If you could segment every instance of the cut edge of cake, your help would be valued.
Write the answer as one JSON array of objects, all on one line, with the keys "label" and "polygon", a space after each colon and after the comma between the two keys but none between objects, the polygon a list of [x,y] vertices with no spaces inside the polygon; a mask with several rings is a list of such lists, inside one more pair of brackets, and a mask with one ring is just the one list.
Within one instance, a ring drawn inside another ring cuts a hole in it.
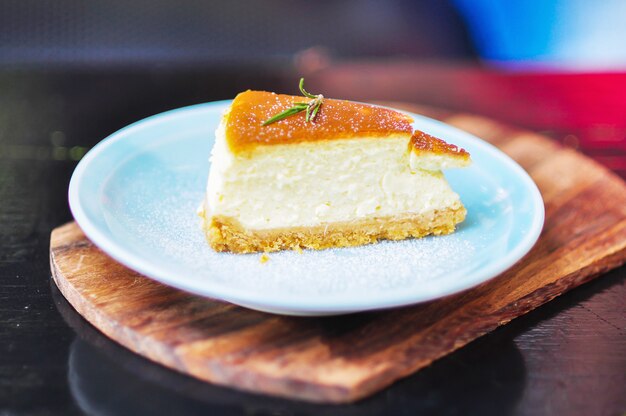
[{"label": "cut edge of cake", "polygon": [[[384,240],[396,240],[452,233],[467,214],[458,196],[449,187],[440,169],[468,166],[471,157],[466,151],[420,131],[413,131],[410,117],[391,109],[346,101],[332,100],[341,104],[324,110],[315,123],[303,123],[300,117],[293,117],[263,128],[258,127],[264,118],[300,98],[262,92],[248,91],[239,95],[225,114],[216,133],[216,143],[212,152],[212,165],[206,199],[199,212],[209,245],[215,250],[243,253],[358,246]],[[336,177],[327,177],[322,168],[324,164],[335,170]],[[350,130],[342,129],[340,125],[356,115],[363,118],[350,121]],[[411,204],[421,205],[419,212],[410,212]],[[273,213],[264,220],[262,210]],[[350,183],[350,177],[359,179],[360,184]],[[380,110],[384,115],[382,120],[375,118]],[[349,172],[343,180],[340,172]],[[251,136],[244,137],[245,128]],[[355,188],[353,195],[346,190]]]}]

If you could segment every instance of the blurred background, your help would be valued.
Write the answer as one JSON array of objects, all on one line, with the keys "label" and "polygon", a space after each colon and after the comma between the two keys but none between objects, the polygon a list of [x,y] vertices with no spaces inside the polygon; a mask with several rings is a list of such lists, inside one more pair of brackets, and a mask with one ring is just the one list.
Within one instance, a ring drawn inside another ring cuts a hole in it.
[{"label": "blurred background", "polygon": [[584,151],[626,178],[626,1],[546,0],[535,2],[500,0],[318,0],[214,1],[184,0],[86,1],[76,0],[2,0],[0,10],[0,158],[77,160],[93,144],[126,124],[152,114],[180,106],[232,97],[239,91],[250,88],[295,93],[298,77],[306,76],[308,89],[333,97],[372,101],[404,101],[443,109],[480,114],[548,135],[565,144]]}]

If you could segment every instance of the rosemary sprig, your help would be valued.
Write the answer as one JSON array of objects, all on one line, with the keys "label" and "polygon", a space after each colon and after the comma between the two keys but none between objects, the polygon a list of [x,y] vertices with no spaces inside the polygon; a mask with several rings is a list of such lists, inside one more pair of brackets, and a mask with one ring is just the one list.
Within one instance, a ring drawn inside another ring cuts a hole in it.
[{"label": "rosemary sprig", "polygon": [[322,94],[314,95],[307,92],[304,88],[304,78],[301,78],[299,84],[299,88],[302,94],[307,98],[313,99],[309,103],[303,102],[294,103],[293,107],[291,107],[265,121],[262,125],[265,126],[304,111],[306,112],[305,117],[305,122],[313,122],[323,102],[324,98]]}]

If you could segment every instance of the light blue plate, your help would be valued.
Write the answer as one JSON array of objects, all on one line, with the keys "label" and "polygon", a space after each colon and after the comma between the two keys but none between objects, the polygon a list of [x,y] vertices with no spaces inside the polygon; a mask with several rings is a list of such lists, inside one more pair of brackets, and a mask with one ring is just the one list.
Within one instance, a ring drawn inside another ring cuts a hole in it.
[{"label": "light blue plate", "polygon": [[468,211],[467,219],[453,235],[382,243],[362,247],[315,251],[271,253],[267,262],[261,263],[259,254],[241,255],[214,252],[206,243],[196,211],[204,195],[209,166],[208,159],[221,113],[231,102],[223,101],[177,109],[142,120],[115,133],[97,145],[81,160],[72,177],[69,192],[70,207],[77,222],[88,237],[105,252],[124,265],[162,283],[194,293],[273,313],[297,315],[329,315],[407,305],[434,299],[468,289],[496,276],[511,266],[527,253],[536,241],[543,226],[544,206],[537,187],[523,169],[496,148],[469,134],[437,121],[413,114],[415,127],[467,149],[474,160],[470,168],[446,172],[451,185],[459,194]]}]

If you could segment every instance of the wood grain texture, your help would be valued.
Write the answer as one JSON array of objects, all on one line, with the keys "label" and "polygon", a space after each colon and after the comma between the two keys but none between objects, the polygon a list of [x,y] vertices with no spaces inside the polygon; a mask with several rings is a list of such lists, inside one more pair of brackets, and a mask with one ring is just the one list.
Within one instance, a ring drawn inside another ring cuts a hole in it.
[{"label": "wood grain texture", "polygon": [[336,317],[306,318],[275,316],[196,296],[154,282],[116,263],[90,243],[74,222],[58,228],[51,235],[51,266],[55,282],[63,294],[79,313],[108,336],[130,349],[150,359],[203,380],[244,390],[310,401],[339,403],[354,401],[376,392],[532,309],[626,261],[626,185],[615,175],[579,153],[562,147],[539,135],[515,129],[481,117],[428,110],[395,103],[394,106],[432,115],[490,141],[519,162],[536,181],[546,203],[546,223],[539,241],[527,256],[502,275],[471,290],[439,300],[406,308]]}]

